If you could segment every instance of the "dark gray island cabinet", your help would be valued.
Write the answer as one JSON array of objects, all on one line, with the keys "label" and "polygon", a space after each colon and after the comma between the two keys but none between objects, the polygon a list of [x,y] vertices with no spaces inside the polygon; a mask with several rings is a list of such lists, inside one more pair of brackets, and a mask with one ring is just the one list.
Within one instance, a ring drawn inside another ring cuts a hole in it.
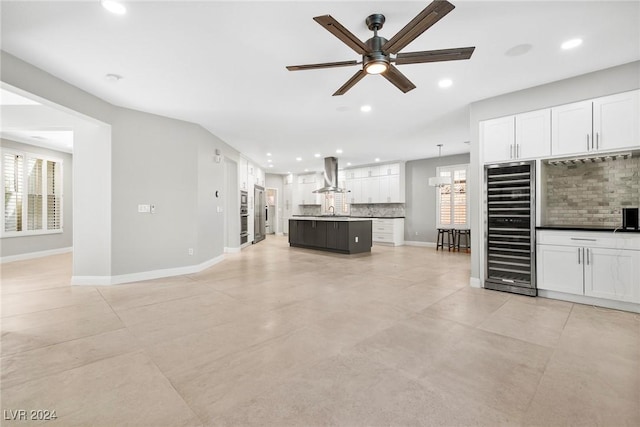
[{"label": "dark gray island cabinet", "polygon": [[289,220],[289,246],[323,250],[348,254],[370,252],[372,245],[372,221],[367,219],[343,217],[306,217]]}]

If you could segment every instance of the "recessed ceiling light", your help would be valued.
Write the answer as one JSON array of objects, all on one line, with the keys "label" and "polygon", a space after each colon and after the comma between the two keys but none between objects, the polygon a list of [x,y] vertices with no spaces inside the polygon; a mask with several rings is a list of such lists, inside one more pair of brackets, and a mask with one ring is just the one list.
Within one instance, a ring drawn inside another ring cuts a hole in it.
[{"label": "recessed ceiling light", "polygon": [[363,112],[370,112],[372,109],[373,108],[369,105],[365,105],[361,106],[360,110]]},{"label": "recessed ceiling light", "polygon": [[568,40],[562,43],[561,48],[565,50],[571,49],[579,46],[582,44],[583,40],[579,38],[575,38],[575,39]]},{"label": "recessed ceiling light", "polygon": [[113,83],[120,81],[123,77],[122,76],[117,74],[110,73],[105,75],[105,79],[110,82],[114,82]]},{"label": "recessed ceiling light", "polygon": [[300,157],[296,157],[296,161],[302,161],[302,158]]},{"label": "recessed ceiling light", "polygon": [[266,153],[267,156],[271,156],[272,154],[268,152],[269,153]]},{"label": "recessed ceiling light", "polygon": [[273,164],[269,164],[269,165],[267,166],[271,168],[275,166]]},{"label": "recessed ceiling light", "polygon": [[314,157],[317,158],[321,157],[321,154],[317,153],[316,154],[315,152]]},{"label": "recessed ceiling light", "polygon": [[375,162],[380,162],[380,158],[375,158]]},{"label": "recessed ceiling light", "polygon": [[439,87],[443,88],[447,88],[451,86],[452,84],[453,83],[451,79],[443,79],[438,82]]},{"label": "recessed ceiling light", "polygon": [[267,162],[270,163],[272,162],[272,159],[268,159]]},{"label": "recessed ceiling light", "polygon": [[338,154],[342,154],[343,152],[343,150],[341,149],[337,149],[336,152]]},{"label": "recessed ceiling light", "polygon": [[112,0],[101,0],[101,3],[102,7],[112,13],[121,15],[126,13],[126,7],[122,4],[119,2]]},{"label": "recessed ceiling light", "polygon": [[304,171],[307,172],[310,170],[305,168]]},{"label": "recessed ceiling light", "polygon": [[353,164],[351,162],[347,162],[347,166],[351,166]]},{"label": "recessed ceiling light", "polygon": [[523,55],[527,53],[532,49],[532,45],[527,43],[523,44],[520,44],[512,47],[505,52],[505,55],[510,57],[514,57]]}]

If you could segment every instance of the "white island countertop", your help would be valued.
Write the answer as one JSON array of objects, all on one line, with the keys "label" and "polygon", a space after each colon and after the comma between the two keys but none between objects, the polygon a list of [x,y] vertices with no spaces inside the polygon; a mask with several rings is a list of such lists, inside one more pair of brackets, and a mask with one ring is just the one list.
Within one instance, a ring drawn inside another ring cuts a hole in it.
[{"label": "white island countertop", "polygon": [[322,221],[346,221],[350,222],[363,221],[371,221],[373,218],[365,218],[345,216],[341,216],[335,215],[337,216],[294,216],[289,219],[295,220],[299,220]]}]

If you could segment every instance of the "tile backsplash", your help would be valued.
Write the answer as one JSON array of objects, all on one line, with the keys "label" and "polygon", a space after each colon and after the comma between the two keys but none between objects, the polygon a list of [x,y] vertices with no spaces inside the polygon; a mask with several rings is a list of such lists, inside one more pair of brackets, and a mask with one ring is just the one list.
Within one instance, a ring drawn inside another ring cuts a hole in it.
[{"label": "tile backsplash", "polygon": [[595,163],[581,163],[570,165],[546,165],[546,198],[545,225],[554,225],[619,227],[621,223],[621,209],[625,207],[638,207],[640,203],[640,157],[612,160]]},{"label": "tile backsplash", "polygon": [[387,203],[385,204],[351,204],[351,216],[358,217],[405,217],[405,203]]}]

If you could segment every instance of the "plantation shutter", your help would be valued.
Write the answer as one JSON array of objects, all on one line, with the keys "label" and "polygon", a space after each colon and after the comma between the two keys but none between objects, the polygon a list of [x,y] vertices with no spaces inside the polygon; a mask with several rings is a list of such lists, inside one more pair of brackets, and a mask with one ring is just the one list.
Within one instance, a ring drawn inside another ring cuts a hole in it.
[{"label": "plantation shutter", "polygon": [[454,170],[454,178],[453,183],[454,189],[452,197],[454,224],[457,225],[465,225],[467,222],[467,206],[466,183],[466,170],[464,169]]},{"label": "plantation shutter", "polygon": [[440,177],[449,178],[451,183],[443,185],[437,188],[437,228],[468,228],[467,173],[467,165],[458,165],[438,168],[438,174]]},{"label": "plantation shutter", "polygon": [[28,182],[27,203],[27,230],[41,230],[43,226],[43,190],[42,186],[43,174],[43,160],[35,158],[28,158],[28,174],[27,178]]},{"label": "plantation shutter", "polygon": [[23,172],[24,156],[10,153],[3,154],[3,160],[4,198],[4,231],[9,232],[23,231],[22,222]]},{"label": "plantation shutter", "polygon": [[10,236],[18,234],[39,234],[51,231],[62,231],[63,227],[62,208],[63,198],[62,161],[43,157],[35,154],[16,152],[9,150],[2,150],[1,172],[4,195],[2,210],[2,224],[0,231]]},{"label": "plantation shutter", "polygon": [[61,229],[61,210],[62,206],[61,191],[62,182],[61,181],[61,172],[60,163],[53,161],[47,161],[47,230],[57,230]]}]

